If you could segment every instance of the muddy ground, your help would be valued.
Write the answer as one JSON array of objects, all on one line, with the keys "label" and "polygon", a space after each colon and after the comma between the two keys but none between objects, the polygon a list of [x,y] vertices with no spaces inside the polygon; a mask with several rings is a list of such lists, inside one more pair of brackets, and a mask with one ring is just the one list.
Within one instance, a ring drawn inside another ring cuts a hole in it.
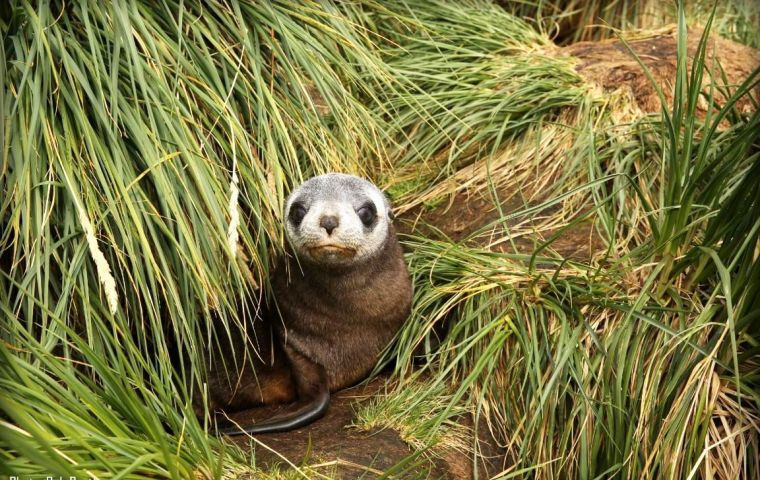
[{"label": "muddy ground", "polygon": [[[233,441],[242,447],[254,449],[257,466],[269,469],[275,467],[288,468],[290,464],[297,466],[309,466],[320,473],[330,478],[350,479],[375,478],[405,460],[409,462],[410,468],[402,473],[399,477],[473,479],[473,458],[463,453],[439,449],[415,456],[415,452],[402,439],[397,432],[391,429],[381,429],[365,432],[351,426],[356,409],[364,402],[384,388],[387,377],[381,376],[367,384],[345,390],[333,396],[327,414],[320,420],[303,428],[284,433],[260,434],[254,440],[246,436],[232,437]],[[501,471],[503,456],[484,434],[478,443],[483,456],[478,462],[478,470],[487,478]],[[279,412],[282,408],[263,408],[238,413],[229,418],[242,425],[250,424],[253,420],[267,418]],[[461,419],[466,424],[469,419]]]}]

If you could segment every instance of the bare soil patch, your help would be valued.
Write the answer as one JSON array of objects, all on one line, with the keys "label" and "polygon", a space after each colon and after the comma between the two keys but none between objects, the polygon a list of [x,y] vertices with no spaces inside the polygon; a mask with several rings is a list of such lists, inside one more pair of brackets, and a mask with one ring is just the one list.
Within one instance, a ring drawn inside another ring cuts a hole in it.
[{"label": "bare soil patch", "polygon": [[[323,464],[319,472],[342,479],[373,479],[414,453],[397,432],[391,429],[377,430],[367,433],[351,427],[357,405],[381,391],[388,377],[379,377],[367,384],[348,389],[333,395],[329,409],[323,418],[303,428],[287,432],[256,435],[256,442],[245,436],[230,437],[232,441],[246,449],[253,445],[257,466],[266,469],[278,465],[282,468],[288,468],[290,463],[296,466]],[[441,451],[416,458],[417,465],[409,473],[421,474],[422,477],[467,479],[472,478],[473,460],[471,456],[456,452]],[[479,445],[483,456],[479,463],[479,471],[492,474],[497,473],[502,464],[503,454],[485,438],[485,428]],[[268,418],[287,407],[262,407],[234,414],[229,417],[243,426],[250,424],[253,420]],[[466,424],[469,419],[461,419]]]},{"label": "bare soil patch", "polygon": [[[632,49],[650,72],[661,89],[668,102],[672,104],[672,90],[676,76],[677,48],[675,27],[669,27],[644,37],[628,40],[628,48],[622,41],[614,39],[597,42],[580,42],[559,49],[560,54],[575,57],[578,61],[576,69],[584,79],[608,92],[623,88],[628,89],[640,110],[645,113],[660,112],[660,101],[656,91],[644,70],[631,53]],[[711,35],[707,41],[705,59],[707,69],[719,84],[723,84],[722,75],[726,76],[727,84],[732,92],[760,65],[760,52],[736,42]],[[697,53],[702,30],[690,29],[687,44],[689,70]],[[744,98],[736,105],[740,112],[748,112],[753,108],[751,100]],[[704,119],[708,106],[707,100],[698,104],[697,115]],[[715,98],[722,105],[726,99],[722,91],[714,91]],[[760,87],[755,87],[753,97],[760,100]],[[705,88],[710,79],[706,72],[703,81]]]},{"label": "bare soil patch", "polygon": [[[399,230],[403,233],[431,236],[443,234],[454,242],[464,242],[470,245],[484,247],[525,220],[521,217],[510,219],[503,223],[495,223],[501,216],[492,196],[485,192],[462,191],[456,194],[446,203],[430,210],[420,207],[414,209],[402,216]],[[591,222],[583,222],[562,230],[556,229],[546,231],[539,235],[514,235],[511,239],[493,246],[491,250],[509,253],[531,254],[545,241],[553,235],[558,235],[551,243],[551,248],[564,258],[576,260],[588,260],[599,249],[603,247],[603,243],[595,232]],[[516,195],[501,191],[499,195],[502,213],[506,215],[525,209],[527,206],[539,204],[539,200],[525,202]],[[541,212],[542,216],[551,215],[558,208],[549,208]],[[476,238],[471,236],[476,233],[480,233]]]}]

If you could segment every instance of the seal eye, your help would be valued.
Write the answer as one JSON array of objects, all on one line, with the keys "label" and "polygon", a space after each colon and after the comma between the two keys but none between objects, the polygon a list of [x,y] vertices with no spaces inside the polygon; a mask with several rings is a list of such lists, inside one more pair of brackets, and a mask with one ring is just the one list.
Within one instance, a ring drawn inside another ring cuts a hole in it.
[{"label": "seal eye", "polygon": [[369,203],[359,208],[356,212],[358,216],[364,225],[368,227],[373,223],[376,217],[376,210],[373,204]]},{"label": "seal eye", "polygon": [[300,225],[308,210],[300,203],[295,203],[290,207],[289,216],[289,220],[296,226]]}]

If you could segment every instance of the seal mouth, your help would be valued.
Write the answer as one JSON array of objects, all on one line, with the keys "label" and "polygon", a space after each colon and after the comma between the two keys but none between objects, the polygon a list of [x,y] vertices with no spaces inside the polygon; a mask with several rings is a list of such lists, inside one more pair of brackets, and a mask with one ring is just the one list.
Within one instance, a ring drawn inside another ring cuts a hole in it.
[{"label": "seal mouth", "polygon": [[326,245],[320,245],[309,247],[307,248],[311,256],[317,259],[323,260],[338,259],[348,259],[353,258],[356,254],[356,249],[353,248],[340,246],[332,244],[328,244]]}]

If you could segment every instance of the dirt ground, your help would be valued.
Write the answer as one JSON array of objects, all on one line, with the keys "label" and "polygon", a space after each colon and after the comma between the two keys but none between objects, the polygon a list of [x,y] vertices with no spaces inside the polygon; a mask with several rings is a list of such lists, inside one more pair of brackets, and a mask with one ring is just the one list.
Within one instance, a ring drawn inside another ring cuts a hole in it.
[{"label": "dirt ground", "polygon": [[[674,26],[644,36],[627,40],[628,47],[621,40],[608,40],[600,42],[580,42],[558,49],[559,54],[577,58],[576,70],[583,78],[608,92],[622,88],[629,90],[641,111],[645,113],[659,112],[661,108],[657,91],[637,60],[631,55],[630,50],[634,51],[651,73],[653,78],[661,88],[667,101],[672,103],[672,89],[675,81],[677,53],[676,30]],[[760,64],[760,52],[735,42],[712,35],[708,38],[705,53],[705,65],[718,84],[725,84],[729,91],[734,91]],[[692,61],[697,52],[702,31],[697,29],[690,29],[687,36],[688,68],[692,68]],[[749,112],[753,107],[752,102],[746,98],[736,104],[740,112]],[[708,106],[708,101],[704,99],[697,104],[697,115],[704,119]],[[719,90],[713,92],[718,105],[724,104],[726,98],[723,92]],[[760,85],[753,89],[755,101],[760,100]],[[706,87],[710,79],[706,71],[702,83]]]},{"label": "dirt ground", "polygon": [[[291,464],[296,466],[309,465],[321,465],[317,470],[331,478],[349,479],[375,478],[415,453],[401,438],[395,430],[387,429],[364,432],[350,426],[357,406],[384,388],[387,377],[378,377],[370,383],[345,390],[333,396],[331,404],[325,417],[303,428],[288,432],[257,435],[255,441],[246,436],[231,437],[232,441],[244,448],[253,448],[258,467],[270,469],[277,465],[285,469]],[[468,479],[473,478],[473,458],[461,453],[438,450],[412,459],[413,469],[404,473],[404,477],[411,475],[421,478],[445,478]],[[479,444],[484,457],[479,462],[478,469],[489,477],[500,471],[502,454],[484,435]],[[266,418],[277,413],[279,408],[262,408],[234,414],[229,418],[242,425],[250,424],[252,420]]]},{"label": "dirt ground", "polygon": [[[457,194],[446,204],[427,211],[422,207],[411,210],[400,219],[399,228],[400,233],[412,233],[425,236],[437,236],[436,230],[455,242],[465,241],[476,232],[483,232],[468,243],[475,246],[487,246],[494,238],[488,233],[493,231],[495,236],[500,236],[501,225],[489,228],[501,215],[495,206],[493,198],[486,192],[470,192],[464,191]],[[543,240],[554,234],[559,235],[551,244],[551,248],[564,258],[576,260],[588,260],[592,254],[603,246],[601,239],[595,234],[592,224],[585,221],[561,232],[557,230],[546,232],[542,235]],[[512,242],[505,242],[494,246],[492,250],[510,253],[531,254],[539,245],[536,241],[538,237],[516,236]],[[501,212],[508,214],[527,208],[521,199],[509,196],[506,192],[499,192],[501,201]],[[509,228],[517,226],[518,218],[506,222]],[[549,208],[541,215],[550,215],[555,209]],[[537,204],[541,200],[535,200],[531,205]]]}]

